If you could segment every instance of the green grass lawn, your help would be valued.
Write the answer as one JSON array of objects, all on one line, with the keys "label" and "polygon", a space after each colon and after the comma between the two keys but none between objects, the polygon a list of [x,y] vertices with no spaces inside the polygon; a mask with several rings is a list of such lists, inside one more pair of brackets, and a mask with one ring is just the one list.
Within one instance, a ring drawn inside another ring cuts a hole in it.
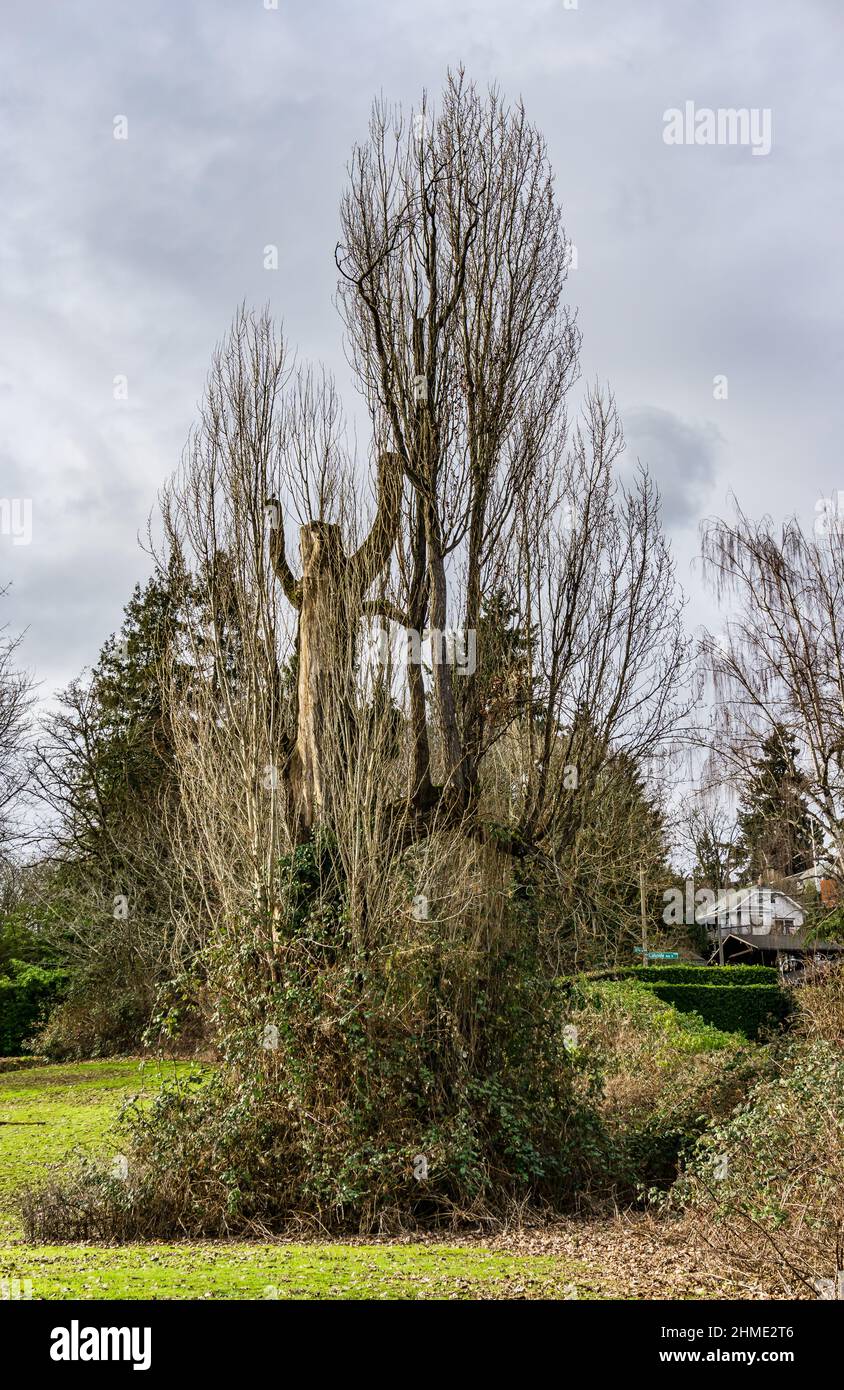
[{"label": "green grass lawn", "polygon": [[122,1102],[132,1095],[151,1096],[166,1077],[193,1069],[189,1064],[139,1063],[136,1059],[41,1066],[0,1072],[0,1121],[16,1121],[0,1125],[0,1242],[0,1281],[20,1281],[21,1289],[35,1299],[199,1299],[390,1299],[531,1297],[536,1298],[596,1297],[584,1266],[554,1257],[509,1255],[473,1245],[454,1247],[440,1244],[230,1243],[173,1243],[118,1247],[86,1246],[33,1247],[24,1242],[14,1210],[15,1191],[44,1177],[50,1167],[80,1153],[109,1155],[119,1152],[120,1142],[113,1126]]},{"label": "green grass lawn", "polygon": [[190,1069],[185,1063],[160,1064],[133,1060],[110,1060],[28,1068],[0,1073],[0,1156],[0,1237],[17,1234],[18,1227],[10,1202],[15,1190],[43,1179],[50,1165],[61,1163],[76,1152],[85,1154],[118,1152],[119,1142],[110,1132],[122,1102],[131,1095],[152,1096],[164,1079]]},{"label": "green grass lawn", "polygon": [[[133,1299],[368,1299],[521,1297],[571,1297],[577,1271],[567,1270],[563,1279],[559,1261],[550,1258],[507,1256],[476,1249],[408,1245],[350,1246],[339,1244],[223,1244],[199,1243],[118,1247],[0,1247],[0,1279],[30,1280],[33,1299]],[[578,1297],[591,1296],[581,1283]]]}]

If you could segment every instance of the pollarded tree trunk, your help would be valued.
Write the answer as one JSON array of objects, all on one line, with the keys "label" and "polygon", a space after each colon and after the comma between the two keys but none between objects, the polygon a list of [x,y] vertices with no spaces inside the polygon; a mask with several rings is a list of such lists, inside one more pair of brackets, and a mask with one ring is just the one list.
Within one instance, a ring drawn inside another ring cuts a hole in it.
[{"label": "pollarded tree trunk", "polygon": [[295,579],[285,556],[282,514],[277,499],[267,499],[273,517],[270,553],[274,571],[288,600],[298,609],[297,652],[298,665],[296,742],[289,772],[294,806],[302,831],[307,834],[327,813],[330,793],[328,771],[329,749],[342,758],[351,726],[356,642],[367,591],[387,566],[398,533],[402,482],[402,461],[399,455],[386,453],[379,460],[377,513],[369,535],[357,552],[349,557],[344,551],[340,526],[315,520],[300,529],[301,579]]},{"label": "pollarded tree trunk", "polygon": [[303,570],[298,634],[297,735],[291,770],[294,801],[304,828],[310,829],[326,810],[327,790],[324,762],[328,752],[328,739],[342,740],[348,718],[348,693],[354,670],[355,637],[359,616],[339,527],[319,522],[300,529]]}]

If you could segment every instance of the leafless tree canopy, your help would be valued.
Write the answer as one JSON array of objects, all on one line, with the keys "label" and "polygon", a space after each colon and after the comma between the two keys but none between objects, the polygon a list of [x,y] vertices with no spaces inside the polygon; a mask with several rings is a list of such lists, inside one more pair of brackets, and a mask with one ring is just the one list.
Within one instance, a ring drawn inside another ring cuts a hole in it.
[{"label": "leafless tree canopy", "polygon": [[769,517],[755,522],[738,509],[734,521],[714,520],[703,529],[704,570],[719,594],[737,600],[737,612],[720,638],[708,635],[703,650],[714,678],[718,717],[718,737],[713,766],[719,775],[740,780],[747,772],[763,738],[790,735],[797,741],[811,809],[827,834],[840,871],[844,846],[844,629],[842,623],[844,584],[844,538],[838,525],[824,528],[825,534],[808,535],[794,518],[778,529]]},{"label": "leafless tree canopy", "polygon": [[[426,102],[410,122],[376,102],[367,142],[354,151],[341,211],[339,299],[351,362],[371,419],[372,486],[364,487],[333,382],[320,372],[292,365],[269,316],[241,312],[215,354],[202,415],[179,472],[162,496],[166,567],[191,611],[169,689],[193,867],[209,912],[240,920],[249,902],[278,917],[277,856],[324,826],[335,836],[362,917],[376,910],[369,898],[393,891],[378,864],[449,826],[482,844],[494,826],[497,845],[550,858],[569,848],[601,791],[601,771],[622,751],[634,760],[654,759],[670,737],[685,706],[685,674],[679,641],[681,613],[654,487],[641,469],[620,485],[621,428],[611,394],[591,388],[573,425],[567,403],[578,374],[579,330],[563,297],[568,251],[544,143],[520,106],[508,108],[495,90],[483,96],[459,74],[450,77],[437,112]],[[478,645],[476,666],[442,659],[452,630]],[[396,643],[413,648],[432,632],[432,661],[396,658]]]},{"label": "leafless tree canopy", "polygon": [[[4,626],[0,631],[0,863],[5,863],[14,846],[20,841],[22,830],[18,817],[20,812],[19,798],[29,779],[28,737],[33,696],[31,679],[17,665],[19,638],[8,636]],[[6,590],[0,590],[1,597]]]}]

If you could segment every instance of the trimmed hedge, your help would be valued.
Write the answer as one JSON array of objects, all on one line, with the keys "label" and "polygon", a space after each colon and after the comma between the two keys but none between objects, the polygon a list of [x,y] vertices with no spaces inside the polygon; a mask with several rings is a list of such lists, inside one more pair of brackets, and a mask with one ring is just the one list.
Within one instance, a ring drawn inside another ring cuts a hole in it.
[{"label": "trimmed hedge", "polygon": [[649,965],[621,967],[623,976],[645,981],[666,982],[701,985],[706,984],[716,984],[720,987],[748,986],[756,984],[778,985],[780,981],[779,971],[774,967],[759,965],[713,966],[678,965],[661,966]]},{"label": "trimmed hedge", "polygon": [[25,1051],[25,1043],[46,1021],[50,1011],[61,998],[67,983],[67,971],[13,960],[9,962],[7,975],[0,976],[0,1056],[16,1057]]},{"label": "trimmed hedge", "polygon": [[754,1041],[764,1029],[781,1024],[792,1010],[792,998],[777,984],[740,984],[643,981],[657,997],[684,1012],[694,1011],[715,1027],[723,1030],[742,1033]]},{"label": "trimmed hedge", "polygon": [[683,1012],[696,1012],[708,1023],[721,1030],[741,1033],[754,1041],[763,1029],[778,1025],[786,1019],[792,1010],[792,997],[782,988],[778,969],[765,966],[698,966],[684,965],[629,965],[591,972],[585,977],[589,980],[630,980],[641,984],[662,1000]]}]

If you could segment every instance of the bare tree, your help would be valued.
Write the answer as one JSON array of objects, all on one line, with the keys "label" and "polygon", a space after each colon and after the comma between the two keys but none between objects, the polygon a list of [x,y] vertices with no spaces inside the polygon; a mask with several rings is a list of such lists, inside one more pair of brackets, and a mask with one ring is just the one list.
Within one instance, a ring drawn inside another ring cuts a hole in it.
[{"label": "bare tree", "polygon": [[[165,544],[160,560],[176,583],[187,618],[178,651],[167,653],[165,668],[183,810],[179,857],[196,893],[186,894],[206,923],[237,931],[252,921],[272,972],[284,889],[278,864],[305,837],[346,817],[352,805],[363,811],[363,785],[371,796],[396,795],[379,761],[390,746],[389,730],[363,718],[368,693],[359,676],[359,645],[367,592],[388,563],[399,520],[402,473],[388,452],[379,456],[374,519],[369,524],[359,515],[354,460],[345,450],[343,418],[333,385],[324,375],[289,368],[284,347],[267,315],[241,313],[214,357],[200,421],[185,453],[182,468],[162,496]],[[286,553],[285,520],[299,522],[302,574],[296,577]],[[360,829],[351,839],[355,861],[363,863]]]},{"label": "bare tree", "polygon": [[711,742],[710,773],[739,785],[750,775],[761,743],[767,738],[797,741],[809,806],[826,833],[840,874],[844,865],[844,622],[844,537],[839,523],[822,528],[823,534],[807,535],[795,518],[777,528],[769,517],[755,522],[737,508],[734,521],[714,520],[703,528],[704,571],[721,599],[737,601],[721,635],[706,634],[702,652],[713,675],[717,715],[716,736]]},{"label": "bare tree", "polygon": [[711,798],[699,798],[686,805],[679,827],[682,846],[688,857],[688,869],[702,874],[702,881],[698,886],[711,888],[717,892],[731,887],[739,858],[739,834],[734,815]]},{"label": "bare tree", "polygon": [[[656,490],[642,468],[621,477],[622,430],[611,394],[590,389],[572,426],[567,402],[578,373],[579,332],[562,295],[569,256],[544,143],[523,112],[457,75],[448,79],[441,107],[410,123],[376,103],[368,142],[353,153],[336,255],[349,358],[371,418],[365,459],[350,448],[337,393],[325,374],[292,364],[268,314],[240,312],[214,355],[197,427],[161,500],[163,539],[155,548],[181,620],[160,663],[178,787],[171,839],[182,877],[180,936],[197,941],[196,968],[227,1061],[209,1105],[226,1105],[226,1126],[212,1126],[214,1153],[188,1176],[204,1184],[243,1134],[245,1213],[310,1211],[331,1222],[355,1213],[365,1229],[421,1204],[409,1158],[436,1149],[424,1207],[463,1219],[518,1192],[569,1193],[578,1176],[568,1157],[577,1080],[562,1056],[559,968],[572,960],[611,957],[605,907],[621,899],[620,930],[639,913],[639,870],[655,877],[665,856],[660,815],[645,792],[639,769],[669,745],[687,704],[678,598]],[[163,1133],[154,1168],[170,1173],[172,1133]],[[244,1108],[241,1078],[259,1077]],[[406,663],[393,652],[396,637],[410,648]],[[269,1026],[276,1045],[255,1045]]]},{"label": "bare tree", "polygon": [[[525,743],[526,795],[517,830],[523,841],[542,842],[563,811],[563,769],[588,721],[590,758],[600,760],[620,737],[646,756],[674,724],[683,676],[670,645],[678,630],[672,567],[658,524],[658,497],[643,475],[628,493],[619,493],[613,473],[623,442],[612,399],[590,392],[583,430],[570,431],[565,402],[577,374],[579,334],[562,296],[569,253],[543,139],[520,107],[508,108],[495,89],[483,97],[460,71],[449,76],[438,113],[425,101],[412,122],[376,102],[367,144],[355,150],[341,211],[340,300],[354,364],[379,434],[400,458],[412,490],[401,534],[395,599],[382,612],[412,632],[456,623],[467,633],[482,630],[485,599],[497,591],[511,595],[530,645],[529,684],[540,683],[527,718],[524,689],[511,703],[510,723],[520,723]],[[476,822],[483,791],[482,762],[507,721],[488,719],[489,669],[484,653],[458,693],[454,668],[441,660],[432,669],[433,721],[422,671],[411,669],[408,677],[413,754],[409,800],[417,811],[439,803]],[[432,727],[440,766],[432,770]]]},{"label": "bare tree", "polygon": [[[215,354],[199,426],[162,501],[167,572],[178,575],[195,620],[187,625],[170,702],[189,830],[183,848],[210,921],[243,923],[250,913],[275,924],[262,946],[272,970],[283,914],[279,859],[325,828],[342,860],[356,927],[364,936],[397,907],[395,862],[429,836],[433,863],[461,857],[439,837],[454,832],[501,852],[544,856],[554,878],[601,801],[601,777],[616,756],[647,761],[668,741],[686,705],[673,565],[660,525],[658,494],[641,469],[622,487],[616,474],[624,440],[611,395],[588,391],[578,425],[570,427],[566,400],[577,375],[578,332],[562,296],[568,253],[543,140],[520,108],[508,109],[495,90],[483,97],[459,74],[448,80],[441,111],[409,125],[376,103],[368,144],[355,151],[343,205],[340,297],[351,361],[370,410],[375,467],[370,506],[332,381],[306,368],[292,369],[268,315],[240,314]],[[396,663],[388,642],[373,665],[364,652],[373,623],[399,633],[413,659]],[[446,633],[484,640],[476,665],[449,660]],[[513,632],[495,631],[495,614],[510,611]],[[299,523],[299,562],[284,530]],[[429,668],[418,650],[424,633],[432,634]]]},{"label": "bare tree", "polygon": [[[30,778],[30,761],[28,755],[28,737],[33,699],[31,678],[16,666],[20,637],[8,636],[6,627],[0,629],[0,860],[7,861],[13,846],[22,839],[22,826],[15,816],[21,813],[20,797]],[[0,598],[8,591],[2,588]]]}]

